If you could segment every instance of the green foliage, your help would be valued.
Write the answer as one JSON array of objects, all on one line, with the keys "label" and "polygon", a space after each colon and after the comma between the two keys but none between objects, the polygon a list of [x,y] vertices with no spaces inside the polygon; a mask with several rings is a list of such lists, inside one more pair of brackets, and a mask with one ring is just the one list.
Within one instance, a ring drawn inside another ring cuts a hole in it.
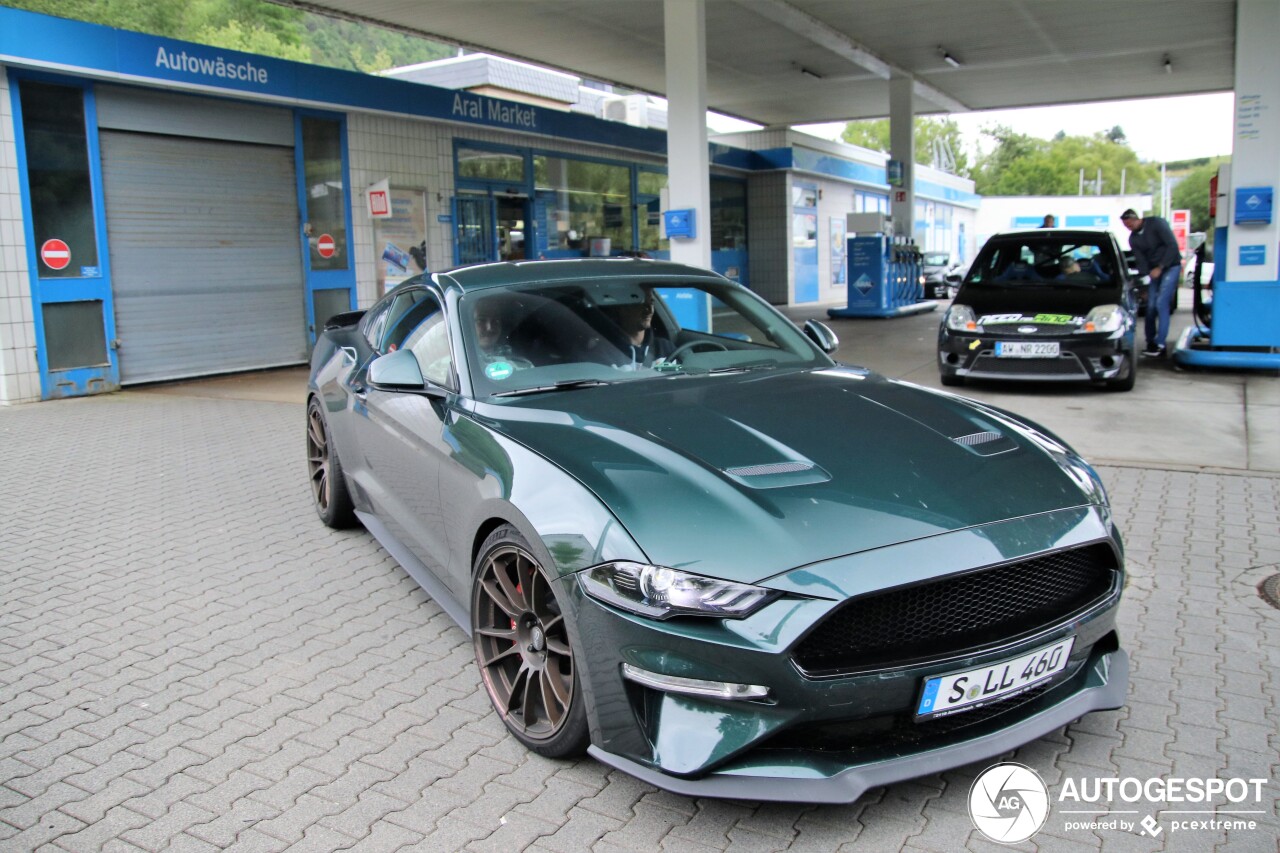
[{"label": "green foliage", "polygon": [[428,61],[453,55],[453,47],[389,30],[334,19],[260,0],[0,0],[0,5],[196,43],[325,66],[372,73],[396,66]]},{"label": "green foliage", "polygon": [[[933,142],[940,139],[949,147],[955,162],[955,174],[968,176],[969,170],[967,157],[963,150],[958,126],[953,120],[916,117],[914,121],[915,162],[924,165],[933,165]],[[842,133],[842,138],[845,142],[869,149],[888,153],[890,149],[890,124],[888,119],[849,122]]]},{"label": "green foliage", "polygon": [[979,156],[974,176],[976,192],[982,195],[1076,195],[1080,189],[1080,173],[1083,168],[1086,183],[1096,181],[1100,169],[1102,177],[1101,194],[1120,194],[1123,174],[1125,192],[1150,192],[1158,179],[1158,170],[1154,165],[1141,163],[1124,140],[1123,131],[1117,127],[1108,132],[1098,132],[1090,136],[1069,136],[1061,132],[1051,140],[1043,140],[1014,132],[1008,127],[998,126],[982,131],[996,143],[991,151]]},{"label": "green foliage", "polygon": [[1220,163],[1229,162],[1229,158],[1214,158],[1207,163],[1191,170],[1171,191],[1171,204],[1173,209],[1188,209],[1191,213],[1189,230],[1211,232],[1213,225],[1209,215],[1209,181],[1216,174]]}]

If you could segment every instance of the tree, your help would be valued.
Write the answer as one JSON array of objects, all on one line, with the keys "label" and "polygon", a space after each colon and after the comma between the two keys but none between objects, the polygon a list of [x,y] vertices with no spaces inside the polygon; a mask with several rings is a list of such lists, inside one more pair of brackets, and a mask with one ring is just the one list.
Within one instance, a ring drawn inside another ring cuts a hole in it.
[{"label": "tree", "polygon": [[1086,190],[1102,194],[1120,194],[1122,179],[1126,192],[1153,190],[1157,175],[1156,166],[1141,163],[1125,142],[1112,140],[1117,131],[1123,140],[1123,132],[1114,127],[1110,133],[1098,132],[1091,136],[1068,136],[1061,132],[1051,140],[1043,140],[1016,133],[1003,125],[982,131],[996,143],[991,151],[979,156],[974,173],[975,189],[979,195],[1077,195],[1080,191],[1081,171],[1086,182],[1095,182],[1100,171],[1103,184]]},{"label": "tree", "polygon": [[[916,117],[913,124],[914,132],[915,162],[924,165],[933,165],[933,148],[935,141],[948,147],[954,160],[954,174],[968,177],[969,169],[967,157],[962,148],[959,127],[953,120]],[[888,119],[849,122],[842,133],[842,138],[845,142],[872,150],[890,153],[890,123]]]}]

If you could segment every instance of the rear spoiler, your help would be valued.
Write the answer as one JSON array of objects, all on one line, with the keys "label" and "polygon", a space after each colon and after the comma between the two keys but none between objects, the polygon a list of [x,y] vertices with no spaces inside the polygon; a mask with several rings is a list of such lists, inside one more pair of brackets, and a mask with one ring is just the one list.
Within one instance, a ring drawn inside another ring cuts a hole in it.
[{"label": "rear spoiler", "polygon": [[366,312],[363,310],[346,312],[335,315],[326,320],[323,327],[324,331],[331,331],[351,326],[360,320]]}]

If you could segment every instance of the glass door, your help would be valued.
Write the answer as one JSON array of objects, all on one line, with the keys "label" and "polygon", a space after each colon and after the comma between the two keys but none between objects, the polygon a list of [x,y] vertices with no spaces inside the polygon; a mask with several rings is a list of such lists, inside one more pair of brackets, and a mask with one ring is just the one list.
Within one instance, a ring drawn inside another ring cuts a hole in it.
[{"label": "glass door", "polygon": [[314,345],[318,326],[335,314],[355,309],[355,272],[349,243],[350,227],[350,208],[345,119],[319,114],[298,113],[296,120],[296,137],[299,185],[299,208],[302,219],[301,239],[306,283],[306,306],[309,342]]},{"label": "glass door", "polygon": [[494,234],[495,228],[495,218],[493,201],[488,195],[461,195],[454,198],[455,245],[456,263],[460,265],[489,262],[496,259]]}]

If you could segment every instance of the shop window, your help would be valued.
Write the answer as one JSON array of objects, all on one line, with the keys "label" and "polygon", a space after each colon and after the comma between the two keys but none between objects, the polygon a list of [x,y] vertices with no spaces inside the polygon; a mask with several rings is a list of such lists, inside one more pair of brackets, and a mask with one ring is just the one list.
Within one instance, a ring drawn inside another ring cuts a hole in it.
[{"label": "shop window", "polygon": [[739,181],[718,180],[713,178],[710,184],[710,217],[711,221],[710,236],[712,251],[746,250],[746,184]]},{"label": "shop window", "polygon": [[456,174],[458,179],[471,179],[503,182],[523,186],[525,182],[525,160],[523,154],[464,147],[459,147],[456,154],[457,158]]},{"label": "shop window", "polygon": [[663,189],[667,184],[667,174],[637,170],[637,193],[639,242],[638,249],[647,252],[664,252],[669,250],[670,246],[669,240],[663,239],[660,232],[661,214],[660,196]]},{"label": "shop window", "polygon": [[336,120],[305,116],[301,119],[304,157],[304,179],[307,192],[306,204],[308,221],[305,229],[309,244],[310,269],[315,270],[345,270],[350,267],[346,226],[346,193],[342,156],[342,123]]},{"label": "shop window", "polygon": [[554,212],[547,218],[555,233],[548,233],[549,247],[554,249],[587,251],[592,239],[608,238],[612,250],[632,249],[632,202],[630,189],[631,169],[625,166],[535,154],[534,163],[536,188],[552,207]]},{"label": "shop window", "polygon": [[38,256],[37,265],[40,278],[59,278],[99,275],[98,245],[96,237],[83,90],[75,87],[24,81],[20,85],[20,100],[35,244]]},{"label": "shop window", "polygon": [[71,302],[45,303],[42,308],[45,342],[45,349],[49,370],[65,370],[106,365],[109,361],[106,344],[103,305],[101,299]]},{"label": "shop window", "polygon": [[817,188],[794,185],[792,187],[792,207],[799,207],[812,208],[817,206]]}]

